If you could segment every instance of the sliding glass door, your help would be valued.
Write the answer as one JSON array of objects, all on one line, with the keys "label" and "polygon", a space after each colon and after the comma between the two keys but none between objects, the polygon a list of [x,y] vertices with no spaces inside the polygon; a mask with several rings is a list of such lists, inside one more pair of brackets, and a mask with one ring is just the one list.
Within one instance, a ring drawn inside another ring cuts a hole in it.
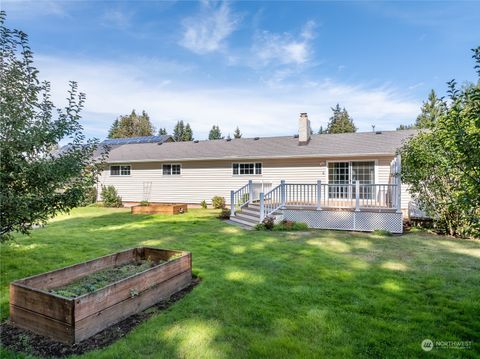
[{"label": "sliding glass door", "polygon": [[[350,199],[355,197],[355,186],[353,186],[357,180],[364,185],[374,184],[375,178],[375,161],[345,161],[343,162],[328,162],[328,169],[329,191],[329,198],[334,199]],[[369,199],[373,197],[373,186],[361,186],[360,193],[360,198]]]}]

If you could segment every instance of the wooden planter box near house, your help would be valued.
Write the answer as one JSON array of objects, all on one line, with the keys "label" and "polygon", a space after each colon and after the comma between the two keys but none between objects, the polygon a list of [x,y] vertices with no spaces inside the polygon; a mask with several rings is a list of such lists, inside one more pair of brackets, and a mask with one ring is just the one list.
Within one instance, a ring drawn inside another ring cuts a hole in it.
[{"label": "wooden planter box near house", "polygon": [[174,215],[175,214],[186,213],[188,209],[187,204],[170,204],[165,203],[161,204],[152,204],[145,206],[140,205],[131,207],[131,214],[170,214]]},{"label": "wooden planter box near house", "polygon": [[[131,249],[53,271],[15,281],[10,284],[10,320],[13,325],[47,336],[59,341],[69,343],[77,343],[128,317],[170,297],[174,293],[188,286],[191,282],[191,254],[187,252],[142,247]],[[90,293],[73,298],[67,298],[49,292],[49,290],[67,285],[73,281],[101,270],[135,261],[141,259],[148,259],[154,262],[167,261]]]}]

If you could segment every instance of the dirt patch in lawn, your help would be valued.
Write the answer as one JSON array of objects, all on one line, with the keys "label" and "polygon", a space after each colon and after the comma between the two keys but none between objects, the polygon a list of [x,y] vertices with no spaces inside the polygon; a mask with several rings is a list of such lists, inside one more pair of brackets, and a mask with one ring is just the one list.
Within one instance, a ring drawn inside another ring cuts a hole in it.
[{"label": "dirt patch in lawn", "polygon": [[31,355],[46,357],[54,357],[58,358],[73,355],[79,355],[94,350],[100,349],[105,347],[120,339],[126,335],[138,325],[152,316],[166,309],[189,293],[194,287],[200,283],[200,278],[193,277],[191,285],[171,296],[169,300],[161,302],[114,325],[79,343],[71,345],[54,341],[50,339],[13,326],[6,322],[0,324],[0,342],[2,346],[14,352],[19,352]]}]

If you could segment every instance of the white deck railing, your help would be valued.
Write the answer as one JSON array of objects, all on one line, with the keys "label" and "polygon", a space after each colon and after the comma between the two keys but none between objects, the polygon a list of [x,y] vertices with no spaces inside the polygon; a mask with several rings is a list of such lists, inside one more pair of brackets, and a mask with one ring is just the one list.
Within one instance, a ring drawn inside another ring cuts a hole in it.
[{"label": "white deck railing", "polygon": [[276,211],[281,208],[288,208],[314,207],[318,210],[338,208],[353,209],[357,211],[371,209],[379,210],[386,209],[395,209],[400,212],[400,204],[399,185],[395,184],[360,184],[358,181],[354,184],[323,184],[318,180],[316,184],[298,183],[287,183],[281,180],[281,184],[266,194],[260,194],[260,220],[262,220]]},{"label": "white deck railing", "polygon": [[235,215],[237,209],[254,202],[260,204],[260,221],[282,208],[298,208],[305,207],[309,208],[314,207],[318,210],[339,208],[344,209],[353,209],[357,211],[370,209],[374,210],[395,209],[399,212],[401,211],[400,200],[400,184],[362,184],[358,181],[354,184],[322,184],[320,180],[316,184],[300,183],[286,183],[283,179],[280,184],[266,193],[262,192],[255,194],[258,190],[254,183],[250,180],[247,184],[235,191],[231,191],[230,203],[231,207],[231,216]]}]

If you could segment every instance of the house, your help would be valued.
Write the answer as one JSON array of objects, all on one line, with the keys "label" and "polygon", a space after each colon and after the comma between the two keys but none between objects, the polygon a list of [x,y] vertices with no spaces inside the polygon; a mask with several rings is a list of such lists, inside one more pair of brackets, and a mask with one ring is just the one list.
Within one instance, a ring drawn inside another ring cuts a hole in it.
[{"label": "house", "polygon": [[399,183],[400,160],[396,153],[402,142],[415,134],[415,130],[313,135],[307,113],[301,113],[299,120],[299,133],[293,136],[267,137],[181,142],[173,142],[169,136],[113,140],[107,141],[111,148],[105,169],[100,176],[99,185],[114,185],[125,203],[137,203],[141,201],[198,204],[205,200],[208,204],[215,195],[225,197],[231,209],[233,220],[246,225],[252,225],[271,215],[308,223],[311,227],[362,230],[385,229],[394,232],[402,232],[402,211],[406,214],[410,198],[407,187]]}]

